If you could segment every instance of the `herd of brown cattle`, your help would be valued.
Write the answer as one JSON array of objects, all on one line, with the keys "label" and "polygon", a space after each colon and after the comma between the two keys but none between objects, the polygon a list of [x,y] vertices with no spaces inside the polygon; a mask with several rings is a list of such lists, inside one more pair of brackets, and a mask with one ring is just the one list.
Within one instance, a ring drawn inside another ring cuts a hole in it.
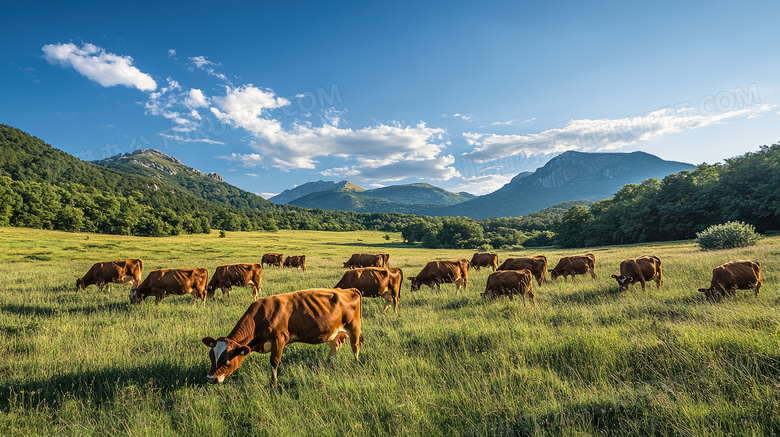
[{"label": "herd of brown cattle", "polygon": [[[397,313],[404,273],[400,268],[389,268],[389,254],[353,254],[343,266],[349,269],[333,288],[305,290],[259,298],[264,264],[306,270],[306,255],[288,256],[285,260],[280,253],[263,254],[261,264],[237,264],[218,266],[210,282],[205,268],[153,270],[141,283],[143,263],[139,258],[95,263],[83,277],[76,280],[77,291],[95,283],[99,290],[109,290],[109,283],[132,283],[129,302],[136,304],[153,295],[158,305],[165,295],[181,295],[192,293],[193,303],[214,296],[217,288],[229,297],[232,286],[252,286],[254,301],[227,337],[205,337],[201,340],[210,350],[211,367],[206,377],[209,383],[220,383],[234,372],[250,352],[270,353],[271,383],[276,385],[278,368],[284,346],[289,343],[330,344],[329,362],[348,338],[357,361],[361,344],[361,297],[382,297],[386,303],[384,311],[392,304]],[[493,271],[488,278],[483,296],[493,298],[501,296],[528,298],[535,304],[532,279],[540,286],[547,282],[546,273],[550,273],[551,281],[562,275],[566,282],[570,276],[589,274],[595,282],[595,256],[591,254],[562,257],[553,269],[547,269],[547,259],[544,255],[522,258],[508,258],[499,267],[497,254],[493,252],[474,253],[471,261],[460,259],[430,261],[416,276],[408,277],[412,291],[418,291],[423,284],[440,292],[441,284],[454,283],[457,291],[467,288],[469,268],[491,267]],[[761,264],[753,259],[728,262],[714,269],[710,287],[697,289],[713,302],[734,294],[739,289],[751,289],[757,297],[762,285]],[[644,292],[647,281],[655,281],[659,290],[663,282],[662,262],[656,255],[623,260],[620,264],[619,275],[612,275],[622,292],[639,281]]]}]

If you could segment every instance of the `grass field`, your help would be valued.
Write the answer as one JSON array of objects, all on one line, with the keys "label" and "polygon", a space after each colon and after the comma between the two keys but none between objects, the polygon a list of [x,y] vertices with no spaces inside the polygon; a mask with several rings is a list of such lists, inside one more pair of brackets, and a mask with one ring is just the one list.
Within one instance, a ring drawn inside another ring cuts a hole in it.
[{"label": "grass field", "polygon": [[[269,388],[269,355],[251,354],[223,385],[207,385],[208,350],[199,339],[227,335],[251,301],[251,289],[234,288],[232,295],[193,306],[189,296],[167,296],[159,306],[152,299],[133,307],[128,302],[129,285],[113,285],[109,294],[92,287],[76,293],[75,282],[95,261],[133,257],[144,259],[144,272],[169,267],[207,267],[211,273],[218,264],[259,261],[265,251],[307,255],[308,271],[265,268],[262,295],[333,286],[345,271],[340,265],[354,252],[388,252],[392,266],[403,268],[406,277],[416,275],[428,260],[470,257],[474,251],[425,249],[400,243],[397,234],[388,243],[380,232],[339,233],[294,231],[216,234],[159,238],[142,238],[63,233],[0,227],[0,435],[277,435],[591,435],[777,435],[780,431],[780,301],[778,289],[780,237],[769,237],[752,248],[701,253],[691,242],[595,248],[597,282],[581,277],[536,288],[537,306],[523,306],[522,301],[480,299],[489,271],[470,271],[468,292],[456,294],[451,283],[438,295],[426,287],[412,294],[405,280],[399,313],[383,313],[379,298],[363,301],[363,343],[360,363],[355,363],[349,348],[341,349],[332,367],[324,364],[328,345],[293,344],[284,349],[278,388]],[[747,290],[719,304],[710,304],[695,289],[709,286],[712,267],[740,257],[761,260],[765,286],[757,299]],[[666,283],[659,292],[653,283],[621,293],[611,277],[622,259],[649,254],[662,258]],[[584,251],[533,249],[499,252],[499,262],[508,257],[545,254],[553,266],[560,256]]]}]

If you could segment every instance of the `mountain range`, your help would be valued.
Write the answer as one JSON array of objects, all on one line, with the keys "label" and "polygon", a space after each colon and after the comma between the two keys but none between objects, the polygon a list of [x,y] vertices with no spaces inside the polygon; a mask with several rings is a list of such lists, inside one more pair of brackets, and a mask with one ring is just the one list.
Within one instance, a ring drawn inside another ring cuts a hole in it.
[{"label": "mountain range", "polygon": [[370,190],[366,190],[353,183],[346,181],[335,182],[323,181],[306,183],[268,199],[276,203],[285,203],[310,208],[364,212],[399,212],[411,214],[435,216],[463,216],[479,219],[495,217],[511,217],[528,214],[562,202],[577,200],[598,200],[610,197],[626,184],[639,183],[649,178],[662,178],[669,174],[685,170],[693,170],[695,166],[680,162],[668,161],[644,152],[620,153],[588,153],[568,151],[552,159],[542,167],[533,172],[522,172],[497,191],[479,197],[468,193],[455,193],[427,184],[396,185]]},{"label": "mountain range", "polygon": [[365,189],[348,181],[333,182],[323,181],[307,183],[279,194],[269,201],[255,194],[226,183],[218,173],[207,174],[157,150],[141,150],[92,162],[81,161],[56,149],[25,133],[7,126],[0,126],[0,139],[4,145],[0,150],[0,175],[6,175],[15,180],[26,180],[58,185],[73,182],[141,199],[154,208],[171,207],[178,212],[187,212],[187,205],[198,205],[197,209],[215,214],[223,207],[283,214],[291,208],[303,207],[324,210],[379,213],[384,212],[436,216],[464,216],[478,219],[496,217],[514,217],[527,214],[564,202],[578,200],[594,201],[610,197],[627,183],[639,183],[651,177],[662,178],[670,173],[695,169],[691,164],[664,160],[644,152],[622,153],[599,153],[565,152],[534,172],[520,173],[499,190],[482,196],[475,196],[466,192],[455,193],[425,183],[397,185],[373,189]]}]

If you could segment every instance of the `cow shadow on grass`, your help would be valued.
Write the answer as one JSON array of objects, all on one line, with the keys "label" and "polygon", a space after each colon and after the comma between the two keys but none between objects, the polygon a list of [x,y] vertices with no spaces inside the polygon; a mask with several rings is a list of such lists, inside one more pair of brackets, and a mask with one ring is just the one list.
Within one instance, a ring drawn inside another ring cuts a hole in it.
[{"label": "cow shadow on grass", "polygon": [[121,393],[129,387],[142,387],[159,394],[159,398],[170,402],[176,390],[184,386],[203,385],[206,368],[202,365],[187,366],[176,363],[159,363],[143,365],[129,369],[118,369],[85,370],[17,384],[0,386],[0,409],[7,412],[12,408],[35,408],[42,406],[57,408],[65,399],[75,399],[87,403],[102,405],[118,398]]}]

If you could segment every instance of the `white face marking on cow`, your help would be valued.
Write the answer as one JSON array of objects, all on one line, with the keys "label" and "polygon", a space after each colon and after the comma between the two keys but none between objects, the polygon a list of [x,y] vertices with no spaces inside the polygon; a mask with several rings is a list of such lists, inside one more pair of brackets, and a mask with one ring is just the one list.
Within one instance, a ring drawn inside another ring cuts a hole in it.
[{"label": "white face marking on cow", "polygon": [[214,354],[215,358],[215,363],[218,363],[221,356],[227,349],[228,346],[226,341],[218,341],[215,345],[213,349]]}]

